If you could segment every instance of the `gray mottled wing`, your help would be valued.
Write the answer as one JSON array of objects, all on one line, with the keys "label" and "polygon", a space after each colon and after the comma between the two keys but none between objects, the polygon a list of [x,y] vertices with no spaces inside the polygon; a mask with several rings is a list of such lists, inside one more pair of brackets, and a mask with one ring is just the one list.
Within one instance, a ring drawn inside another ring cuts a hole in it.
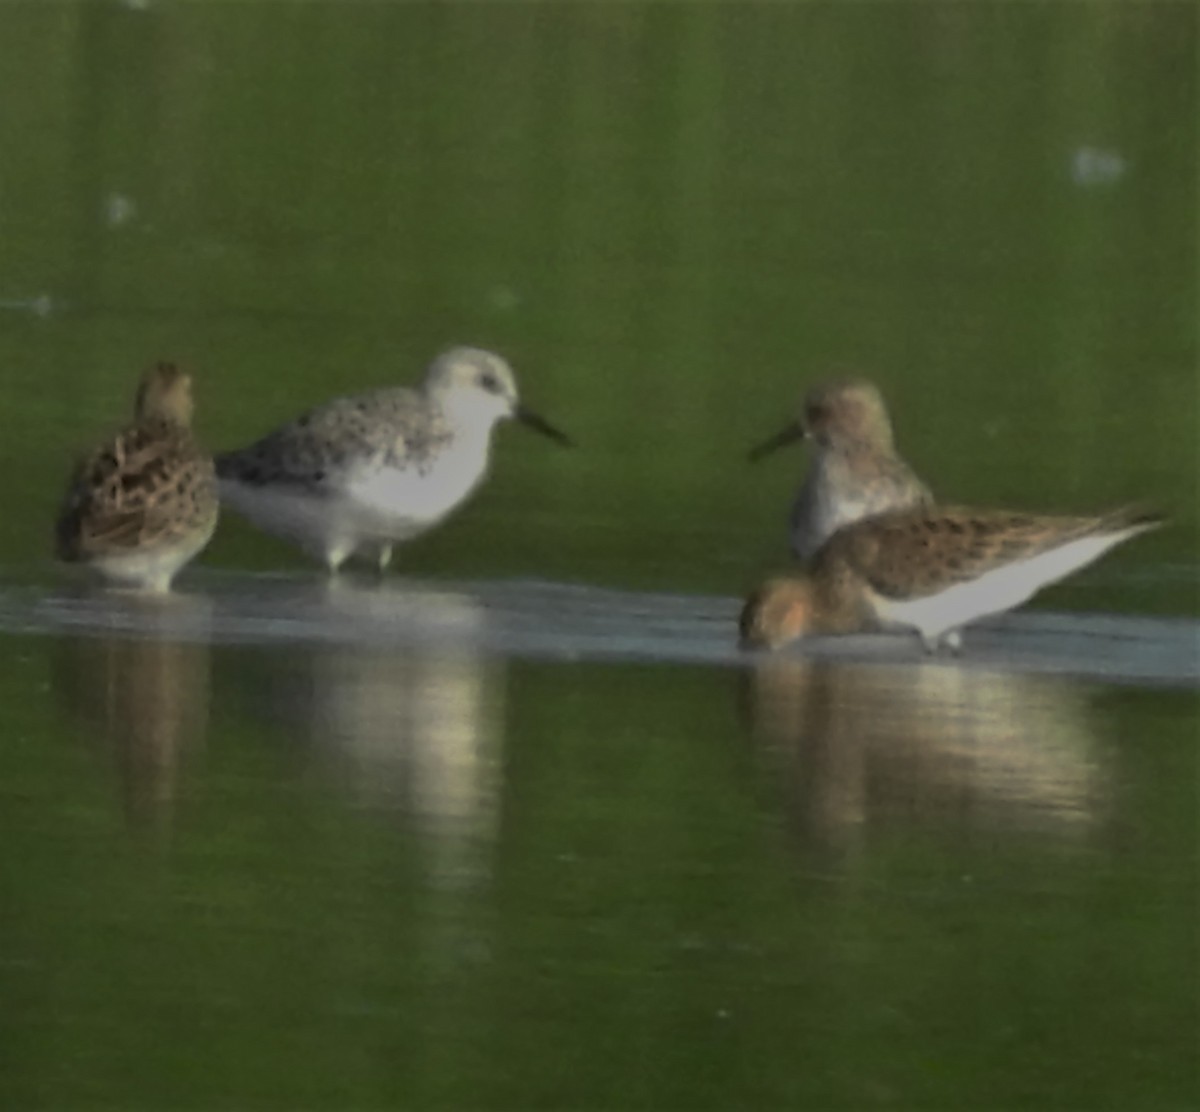
[{"label": "gray mottled wing", "polygon": [[442,424],[421,396],[408,389],[392,389],[334,400],[307,412],[244,449],[219,455],[216,460],[217,476],[252,485],[294,484],[317,492],[336,488],[352,468],[373,462],[400,466],[427,449],[430,428]]}]

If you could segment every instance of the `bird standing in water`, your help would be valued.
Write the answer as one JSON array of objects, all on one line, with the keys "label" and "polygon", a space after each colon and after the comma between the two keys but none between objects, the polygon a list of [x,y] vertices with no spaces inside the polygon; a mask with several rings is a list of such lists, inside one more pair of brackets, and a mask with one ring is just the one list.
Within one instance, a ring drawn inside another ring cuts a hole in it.
[{"label": "bird standing in water", "polygon": [[266,532],[295,543],[334,573],[350,557],[361,554],[372,558],[381,572],[390,562],[393,546],[432,528],[467,498],[487,474],[493,427],[511,417],[567,446],[570,439],[519,402],[515,378],[507,361],[492,352],[459,346],[436,357],[418,388],[394,387],[334,399],[311,410],[245,448],[216,457],[221,499]]},{"label": "bird standing in water", "polygon": [[190,376],[169,362],[153,366],[144,376],[137,392],[134,422],[79,462],[71,479],[56,523],[56,554],[64,561],[84,564],[109,583],[148,591],[165,592],[178,571],[207,545],[215,529],[219,510],[213,460],[199,445],[191,433],[193,406]]}]

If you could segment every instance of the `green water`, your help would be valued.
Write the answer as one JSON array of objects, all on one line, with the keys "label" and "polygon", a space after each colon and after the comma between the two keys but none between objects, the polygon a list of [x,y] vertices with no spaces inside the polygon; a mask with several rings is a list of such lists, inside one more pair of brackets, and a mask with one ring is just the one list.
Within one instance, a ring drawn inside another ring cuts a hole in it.
[{"label": "green water", "polygon": [[1196,1094],[1196,697],[947,670],[879,672],[775,662],[759,671],[640,665],[575,666],[347,648],[271,651],[109,639],[12,641],[4,641],[8,738],[0,750],[4,1014],[1,1089],[7,1107],[614,1107],[1185,1108]]},{"label": "green water", "polygon": [[[530,577],[735,596],[786,555],[785,517],[803,455],[746,466],[744,451],[784,422],[806,384],[838,365],[872,374],[891,402],[902,450],[945,500],[1078,510],[1149,497],[1171,511],[1172,527],[1128,545],[1043,599],[1055,608],[1197,615],[1197,56],[1197,9],[1183,4],[150,3],[146,8],[99,2],[0,5],[0,341],[3,580],[55,591],[48,530],[72,455],[124,418],[140,368],[168,356],[194,369],[203,439],[235,447],[330,394],[415,378],[431,355],[454,342],[492,346],[513,360],[526,400],[579,440],[571,453],[514,428],[499,432],[493,479],[458,517],[398,553],[399,571],[431,579]],[[1197,1105],[1196,695],[1014,676],[927,688],[925,674],[585,664],[485,657],[8,634],[0,642],[0,1105],[16,1108],[1185,1108]],[[201,564],[229,572],[306,571],[302,557],[229,516]]]}]

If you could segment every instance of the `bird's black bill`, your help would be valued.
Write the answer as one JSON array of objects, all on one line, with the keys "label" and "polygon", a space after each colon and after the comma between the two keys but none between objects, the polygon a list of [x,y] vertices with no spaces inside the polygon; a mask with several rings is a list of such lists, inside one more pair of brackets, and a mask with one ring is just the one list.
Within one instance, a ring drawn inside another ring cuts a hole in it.
[{"label": "bird's black bill", "polygon": [[750,451],[748,455],[749,461],[754,462],[789,444],[806,437],[806,430],[798,423],[793,423]]},{"label": "bird's black bill", "polygon": [[537,414],[523,406],[518,406],[513,415],[519,422],[566,447],[574,447],[574,442],[566,435]]}]

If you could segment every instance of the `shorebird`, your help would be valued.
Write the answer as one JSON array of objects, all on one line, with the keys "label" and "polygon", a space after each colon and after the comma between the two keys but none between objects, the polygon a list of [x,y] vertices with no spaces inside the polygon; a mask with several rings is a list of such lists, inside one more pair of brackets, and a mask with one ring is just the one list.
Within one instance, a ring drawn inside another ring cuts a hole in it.
[{"label": "shorebird", "polygon": [[217,524],[218,503],[213,461],[191,435],[193,408],[190,376],[172,364],[163,362],[151,368],[142,378],[136,397],[134,422],[78,463],[61,507],[56,526],[56,553],[61,560],[85,564],[110,583],[150,591],[167,591],[175,574],[207,545]]},{"label": "shorebird", "polygon": [[392,387],[332,400],[309,411],[246,448],[217,456],[216,464],[222,500],[266,532],[295,543],[333,572],[356,553],[373,557],[381,573],[390,562],[393,545],[430,529],[461,504],[483,479],[488,469],[492,429],[499,420],[513,418],[566,446],[572,443],[566,436],[519,402],[514,374],[506,361],[495,353],[460,346],[436,357],[418,388]]},{"label": "shorebird", "polygon": [[813,458],[790,513],[790,533],[793,552],[802,560],[809,560],[836,530],[870,515],[933,503],[931,492],[895,450],[892,428],[883,396],[874,384],[862,378],[840,377],[817,384],[805,396],[801,416],[749,453],[751,461],[759,459],[798,439],[811,439],[815,445]]},{"label": "shorebird", "polygon": [[866,519],[837,532],[817,554],[807,574],[771,579],[748,598],[739,621],[743,645],[775,648],[810,634],[855,632],[881,628],[911,628],[917,631],[928,651],[935,651],[943,644],[955,650],[961,647],[960,628],[983,616],[1008,611],[1024,602],[1041,589],[1095,560],[1112,547],[1162,523],[1162,517],[1143,508],[1128,507],[1093,516],[1058,516],[947,507],[921,507]]}]

